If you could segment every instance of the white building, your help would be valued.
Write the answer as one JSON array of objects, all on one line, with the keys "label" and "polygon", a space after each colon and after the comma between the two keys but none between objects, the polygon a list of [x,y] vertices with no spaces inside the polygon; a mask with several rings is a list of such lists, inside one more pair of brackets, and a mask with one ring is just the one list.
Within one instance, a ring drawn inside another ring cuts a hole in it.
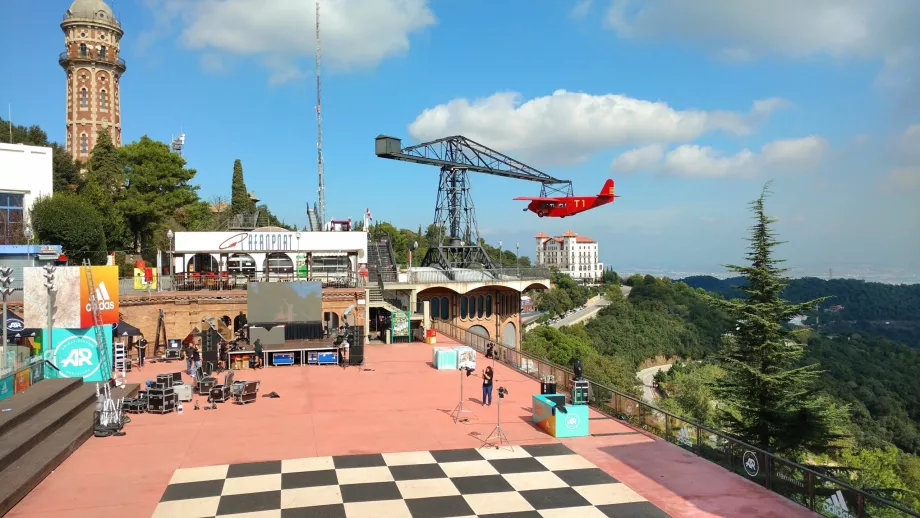
[{"label": "white building", "polygon": [[35,199],[41,196],[51,196],[53,187],[52,152],[51,147],[41,147],[0,143],[0,244],[9,244],[21,237],[23,232],[29,221],[29,211]]},{"label": "white building", "polygon": [[603,263],[599,262],[598,242],[585,236],[579,236],[570,230],[561,236],[551,237],[542,232],[535,236],[536,242],[536,264],[541,266],[552,267],[576,279],[592,281],[600,279],[604,268]]},{"label": "white building", "polygon": [[175,274],[221,274],[231,279],[247,279],[281,280],[295,278],[307,278],[323,281],[325,285],[355,284],[356,277],[366,271],[367,255],[367,232],[299,232],[278,228],[263,228],[250,231],[208,232],[176,232],[171,255]]}]

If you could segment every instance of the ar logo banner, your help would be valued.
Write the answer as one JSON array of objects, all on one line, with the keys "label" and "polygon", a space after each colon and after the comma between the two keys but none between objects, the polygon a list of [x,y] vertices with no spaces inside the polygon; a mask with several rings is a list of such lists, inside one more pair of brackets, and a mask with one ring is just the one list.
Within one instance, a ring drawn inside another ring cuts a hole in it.
[{"label": "ar logo banner", "polygon": [[87,378],[98,372],[99,366],[96,356],[97,344],[93,338],[82,336],[71,336],[59,343],[55,350],[55,356],[56,362],[65,376],[71,378]]},{"label": "ar logo banner", "polygon": [[571,430],[575,430],[578,426],[579,420],[577,416],[572,415],[565,418],[565,424],[567,428]]}]

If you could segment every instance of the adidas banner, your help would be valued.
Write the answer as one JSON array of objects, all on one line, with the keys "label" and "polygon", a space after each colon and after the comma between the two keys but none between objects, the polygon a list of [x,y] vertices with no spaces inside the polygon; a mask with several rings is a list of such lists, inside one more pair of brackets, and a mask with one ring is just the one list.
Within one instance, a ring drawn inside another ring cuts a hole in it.
[{"label": "adidas banner", "polygon": [[[93,312],[94,306],[98,309],[102,325],[118,323],[119,297],[118,267],[112,266],[93,266],[89,275],[84,267],[76,266],[57,267],[50,281],[54,288],[52,299],[52,328],[85,329],[95,325]],[[35,267],[23,268],[24,310],[24,327],[41,329],[47,327],[48,305],[47,273],[43,268]]]}]

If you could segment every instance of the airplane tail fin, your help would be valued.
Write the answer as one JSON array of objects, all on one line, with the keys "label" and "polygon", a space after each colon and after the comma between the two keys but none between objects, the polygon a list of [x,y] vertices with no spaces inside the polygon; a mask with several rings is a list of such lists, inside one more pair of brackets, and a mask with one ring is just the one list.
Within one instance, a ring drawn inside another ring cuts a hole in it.
[{"label": "airplane tail fin", "polygon": [[608,179],[605,183],[603,187],[597,197],[611,198],[616,197],[615,192],[615,184],[612,179]]}]

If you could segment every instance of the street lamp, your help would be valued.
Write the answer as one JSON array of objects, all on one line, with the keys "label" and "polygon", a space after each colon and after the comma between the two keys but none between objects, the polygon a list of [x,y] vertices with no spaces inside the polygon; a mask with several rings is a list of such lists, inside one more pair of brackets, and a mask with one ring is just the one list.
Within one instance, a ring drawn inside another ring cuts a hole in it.
[{"label": "street lamp", "polygon": [[503,266],[502,245],[502,241],[499,241],[498,245],[499,253],[499,257],[500,275],[502,274],[503,270]]},{"label": "street lamp", "polygon": [[174,278],[174,274],[177,273],[173,271],[174,265],[174,260],[173,255],[174,247],[173,243],[174,233],[172,229],[168,229],[166,234],[169,241],[169,274],[171,278]]},{"label": "street lamp", "polygon": [[516,244],[515,262],[518,269],[520,272],[520,265],[521,267],[519,256],[519,252],[520,244],[518,241]]},{"label": "street lamp", "polygon": [[47,291],[47,340],[45,346],[47,347],[46,358],[51,358],[50,353],[53,353],[52,331],[53,301],[53,292],[55,291],[54,282],[54,278],[56,267],[52,264],[47,264],[43,267],[44,271],[43,274],[45,278],[45,282],[44,284]]},{"label": "street lamp", "polygon": [[2,333],[3,341],[0,350],[2,357],[0,357],[0,365],[5,366],[6,360],[6,348],[8,341],[7,318],[7,297],[12,294],[14,290],[11,285],[13,280],[12,275],[13,271],[12,267],[0,267],[0,294],[2,294],[2,325],[3,329]]}]

